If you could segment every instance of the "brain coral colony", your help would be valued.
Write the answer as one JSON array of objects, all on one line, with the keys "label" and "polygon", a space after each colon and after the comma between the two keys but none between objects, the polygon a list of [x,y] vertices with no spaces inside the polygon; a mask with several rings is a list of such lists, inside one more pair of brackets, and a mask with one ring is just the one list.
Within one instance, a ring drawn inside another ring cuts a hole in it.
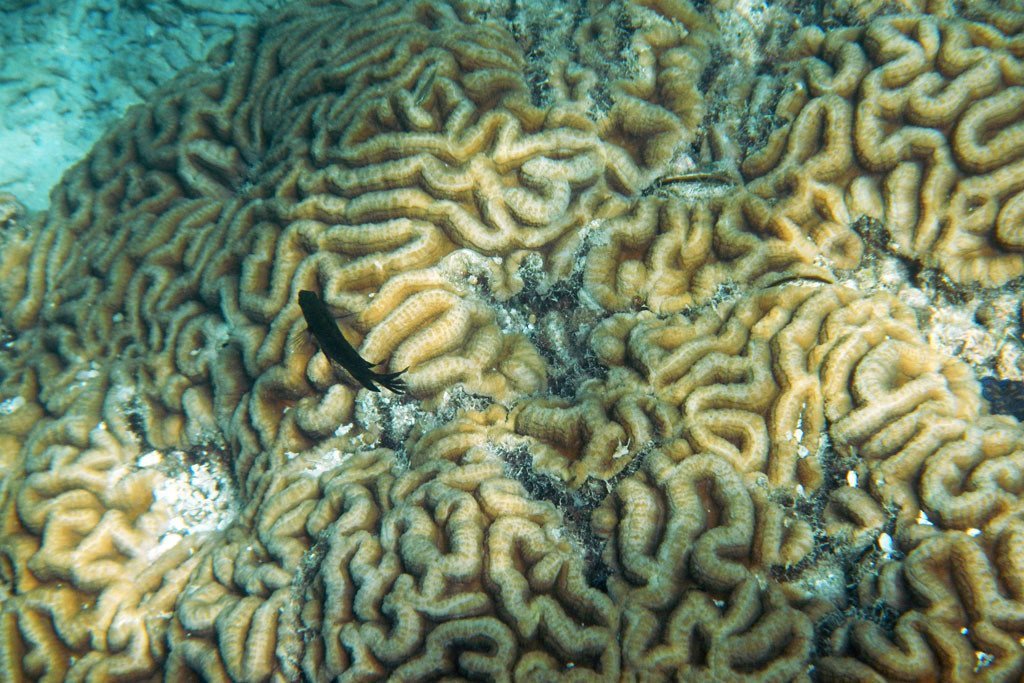
[{"label": "brain coral colony", "polygon": [[[290,5],[214,53],[126,116],[59,184],[44,215],[25,215],[11,197],[0,198],[2,236],[0,448],[0,680],[480,680],[542,681],[769,680],[1020,680],[1024,673],[1024,429],[982,396],[979,377],[1020,382],[1020,282],[1024,261],[1024,14],[997,3],[885,2],[836,2],[818,10],[666,0],[544,3],[413,0],[373,3],[322,0]],[[305,338],[299,291],[311,291],[352,348],[341,352],[360,376],[400,377],[408,393],[369,392]]]}]

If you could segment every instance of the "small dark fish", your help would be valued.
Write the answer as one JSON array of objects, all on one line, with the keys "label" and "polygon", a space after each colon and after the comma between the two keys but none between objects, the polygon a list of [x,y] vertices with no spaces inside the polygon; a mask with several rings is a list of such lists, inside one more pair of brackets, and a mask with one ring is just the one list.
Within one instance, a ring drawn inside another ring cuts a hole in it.
[{"label": "small dark fish", "polygon": [[380,363],[372,363],[361,357],[353,346],[346,340],[337,324],[324,303],[316,293],[303,289],[298,296],[298,301],[308,327],[308,331],[314,336],[322,352],[332,361],[343,367],[364,387],[375,392],[379,391],[378,383],[396,393],[404,393],[406,389],[405,381],[399,378],[406,370],[390,373],[377,373],[371,369]]}]

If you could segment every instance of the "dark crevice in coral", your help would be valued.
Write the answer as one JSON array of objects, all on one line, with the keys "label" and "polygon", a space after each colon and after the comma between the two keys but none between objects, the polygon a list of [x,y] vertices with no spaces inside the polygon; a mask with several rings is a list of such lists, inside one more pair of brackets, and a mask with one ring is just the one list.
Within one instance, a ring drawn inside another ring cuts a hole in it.
[{"label": "dark crevice in coral", "polygon": [[622,480],[635,474],[642,466],[648,455],[658,444],[651,442],[640,448],[624,469],[607,481],[590,476],[575,490],[556,477],[536,470],[533,466],[533,457],[527,446],[521,445],[514,448],[498,448],[497,452],[504,462],[506,474],[522,484],[530,498],[549,502],[562,513],[564,525],[574,545],[582,550],[583,554],[585,579],[591,587],[607,593],[607,580],[612,571],[602,558],[606,541],[596,534],[591,525],[592,513],[618,485]]},{"label": "dark crevice in coral", "polygon": [[[574,398],[581,384],[588,379],[605,379],[608,370],[600,363],[589,342],[590,333],[598,323],[608,315],[586,307],[581,301],[580,294],[583,289],[583,256],[589,249],[589,240],[585,239],[574,256],[575,268],[569,276],[554,282],[548,282],[541,265],[524,263],[518,273],[524,284],[523,289],[503,304],[505,310],[516,311],[523,319],[532,314],[537,322],[526,334],[548,365],[548,389],[551,394],[564,398]],[[543,324],[548,315],[555,315],[565,333],[565,345],[560,345],[544,333]]]},{"label": "dark crevice in coral", "polygon": [[[833,491],[848,486],[845,472],[855,469],[860,459],[853,455],[844,456],[829,447],[823,454],[825,485],[807,501],[807,507],[798,507],[805,519],[812,520],[815,551],[810,558],[810,566],[830,565],[837,568],[843,579],[845,603],[815,623],[815,654],[820,657],[837,654],[835,636],[837,630],[856,621],[868,621],[878,626],[891,638],[899,612],[880,598],[864,605],[859,590],[862,583],[878,576],[880,561],[886,558],[874,540],[860,549],[849,546],[849,539],[842,535],[830,536],[824,528],[824,511]],[[882,533],[895,534],[896,509],[887,509],[885,523],[872,538],[877,539]],[[905,555],[895,550],[889,553],[888,558],[895,561],[902,560]]]},{"label": "dark crevice in coral", "polygon": [[538,471],[533,467],[531,454],[524,444],[513,449],[501,449],[499,453],[505,463],[506,474],[522,484],[530,498],[549,502],[562,513],[565,528],[574,544],[582,550],[585,569],[585,576],[589,585],[603,591],[607,591],[607,581],[610,571],[601,556],[606,542],[594,533],[590,523],[592,512],[604,499],[610,490],[607,482],[590,476],[579,489],[574,490],[553,476]]},{"label": "dark crevice in coral", "polygon": [[174,477],[189,472],[193,466],[207,467],[210,471],[224,473],[223,481],[230,489],[229,493],[232,499],[237,499],[244,486],[237,479],[233,465],[234,457],[222,433],[205,434],[201,442],[158,448],[148,439],[149,429],[146,423],[153,418],[148,416],[149,411],[145,403],[136,395],[123,406],[122,414],[128,431],[137,442],[140,453],[156,451],[162,455],[157,469],[167,476]]},{"label": "dark crevice in coral", "polygon": [[991,412],[998,415],[1009,415],[1020,421],[1024,421],[1024,381],[1005,379],[998,379],[991,377],[986,377],[981,380],[983,398],[989,401]]},{"label": "dark crevice in coral", "polygon": [[124,411],[124,416],[129,430],[139,443],[142,450],[153,450],[154,448],[148,440],[144,413],[145,409],[138,397],[134,397]]},{"label": "dark crevice in coral", "polygon": [[958,306],[962,306],[968,302],[979,288],[975,286],[966,286],[958,284],[947,275],[939,270],[914,262],[912,263],[904,259],[907,263],[910,276],[915,285],[921,289],[934,291],[941,302]]},{"label": "dark crevice in coral", "polygon": [[[946,304],[962,306],[985,288],[978,285],[967,285],[959,284],[939,269],[925,264],[898,251],[891,232],[884,222],[871,217],[862,215],[852,223],[851,228],[861,239],[865,246],[865,253],[855,270],[861,270],[883,256],[894,256],[906,270],[906,280],[913,283],[915,287],[929,291],[934,291],[936,300]],[[1015,288],[1024,285],[1024,277],[997,288],[1012,292]]]},{"label": "dark crevice in coral", "polygon": [[[797,583],[805,579],[813,582],[818,573],[835,573],[842,582],[842,597],[838,600],[828,598],[837,608],[815,623],[815,655],[819,657],[836,654],[835,635],[837,630],[857,620],[869,621],[877,625],[890,636],[899,612],[880,598],[864,605],[859,591],[861,584],[877,576],[881,560],[886,559],[897,561],[903,559],[903,554],[894,550],[886,558],[874,540],[860,548],[853,546],[845,535],[830,535],[825,529],[825,511],[833,492],[849,485],[846,478],[848,471],[855,470],[859,460],[855,455],[842,455],[829,446],[821,454],[824,478],[823,486],[807,496],[794,496],[786,492],[773,492],[771,499],[784,508],[793,510],[798,517],[809,522],[812,528],[814,551],[794,565],[774,565],[769,570],[769,577],[780,583]],[[886,510],[887,520],[874,537],[895,533],[896,510]]]},{"label": "dark crevice in coral", "polygon": [[552,59],[545,39],[543,27],[534,22],[517,0],[511,0],[504,17],[508,29],[523,52],[525,60],[525,76],[529,89],[531,103],[537,107],[547,107],[550,102],[550,89],[547,68]]}]

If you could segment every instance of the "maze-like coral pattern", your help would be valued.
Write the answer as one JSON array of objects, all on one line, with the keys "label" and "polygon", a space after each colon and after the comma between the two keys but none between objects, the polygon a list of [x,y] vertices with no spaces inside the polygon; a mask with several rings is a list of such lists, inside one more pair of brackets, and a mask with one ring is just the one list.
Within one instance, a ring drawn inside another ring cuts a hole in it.
[{"label": "maze-like coral pattern", "polygon": [[[749,74],[747,121],[716,120],[701,91],[716,69],[710,20],[683,1],[576,3],[540,17],[512,2],[295,3],[220,49],[118,125],[63,181],[47,214],[27,221],[14,200],[1,196],[0,379],[0,678],[15,680],[281,680],[479,678],[502,680],[911,680],[1018,679],[1024,669],[1020,503],[1024,432],[1014,419],[990,415],[970,367],[928,346],[912,309],[895,297],[836,284],[864,260],[866,222],[888,235],[889,249],[966,283],[1000,284],[1022,273],[1018,212],[1019,17],[1003,6],[970,4],[963,18],[938,7],[931,14],[883,16],[857,28],[799,29],[773,75]],[[341,375],[305,337],[296,293],[318,290],[364,357],[408,374],[409,397],[372,397]],[[844,11],[877,14],[871,2]]]},{"label": "maze-like coral pattern", "polygon": [[[774,114],[785,123],[770,134],[767,144],[744,160],[743,169],[753,193],[765,198],[785,197],[776,210],[787,220],[798,221],[819,244],[824,240],[815,233],[835,234],[849,228],[852,217],[866,216],[884,223],[890,250],[943,270],[957,282],[1000,285],[1024,273],[1020,212],[1022,203],[1019,102],[1024,75],[1022,45],[1015,29],[1001,30],[995,25],[924,15],[882,17],[861,28],[824,32],[814,27],[798,31],[783,71]],[[840,242],[855,242],[857,237],[847,233]],[[851,267],[840,258],[837,267]]]}]

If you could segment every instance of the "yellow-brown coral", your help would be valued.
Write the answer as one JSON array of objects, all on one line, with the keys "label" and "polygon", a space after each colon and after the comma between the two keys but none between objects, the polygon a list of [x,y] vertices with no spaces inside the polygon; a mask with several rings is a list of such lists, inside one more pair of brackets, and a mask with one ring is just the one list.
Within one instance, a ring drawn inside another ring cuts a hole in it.
[{"label": "yellow-brown coral", "polygon": [[[883,222],[891,250],[941,269],[958,282],[997,286],[1024,274],[1024,256],[1020,252],[1020,180],[1018,101],[1024,73],[1017,36],[990,25],[924,15],[879,18],[862,29],[843,29],[826,34],[814,27],[799,31],[791,49],[776,115],[787,123],[771,133],[765,146],[744,160],[743,169],[754,192],[766,198],[791,195],[775,209],[780,218],[801,221],[812,237],[821,230],[849,229],[851,219],[863,215]],[[841,238],[845,243],[858,241],[849,233]]]},{"label": "yellow-brown coral", "polygon": [[[797,31],[774,82],[750,75],[750,117],[777,116],[742,153],[727,143],[747,124],[715,119],[699,85],[714,74],[710,20],[682,0],[582,3],[563,15],[498,2],[295,3],[234,40],[127,117],[63,181],[47,214],[27,222],[4,220],[0,424],[0,679],[278,680],[480,678],[499,680],[910,679],[1019,678],[1024,669],[1024,567],[1019,554],[1024,431],[1013,418],[990,415],[971,368],[929,346],[913,309],[895,296],[840,284],[865,258],[863,215],[890,231],[893,252],[943,269],[958,282],[1000,283],[1021,273],[1015,106],[1021,72],[1013,16],[975,9],[983,24],[944,13],[882,17],[863,27]],[[367,358],[408,372],[408,398],[359,392],[305,344],[296,294],[317,290]]]}]

